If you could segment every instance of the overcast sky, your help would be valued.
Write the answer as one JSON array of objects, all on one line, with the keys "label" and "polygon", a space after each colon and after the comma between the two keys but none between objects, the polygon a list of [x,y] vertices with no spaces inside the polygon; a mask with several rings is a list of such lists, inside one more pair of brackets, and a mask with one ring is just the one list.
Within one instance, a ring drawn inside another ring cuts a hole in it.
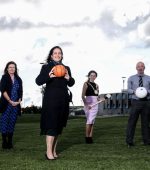
[{"label": "overcast sky", "polygon": [[63,63],[71,67],[72,75],[76,79],[76,84],[70,88],[73,93],[73,100],[75,105],[81,105],[81,94],[83,83],[87,80],[86,76],[90,70],[94,70],[98,72],[98,76],[96,81],[100,88],[100,93],[109,93],[120,92],[123,87],[122,77],[126,77],[125,86],[126,88],[127,79],[129,76],[136,73],[135,66],[138,61],[143,61],[146,66],[145,74],[150,74],[150,0],[67,0],[0,0],[0,78],[2,75],[6,63],[12,60],[17,63],[19,70],[19,76],[23,79],[24,91],[24,95],[23,106],[34,104],[35,105],[41,105],[41,96],[40,87],[35,84],[35,79],[39,73],[41,68],[40,63],[45,61],[50,49],[54,46],[58,45],[62,47],[64,54],[64,58]]}]

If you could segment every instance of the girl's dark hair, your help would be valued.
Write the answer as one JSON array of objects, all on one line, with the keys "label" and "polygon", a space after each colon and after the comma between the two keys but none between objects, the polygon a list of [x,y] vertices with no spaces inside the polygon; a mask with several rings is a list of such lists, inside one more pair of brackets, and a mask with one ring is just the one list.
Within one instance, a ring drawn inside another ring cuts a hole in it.
[{"label": "girl's dark hair", "polygon": [[46,60],[47,64],[48,63],[51,61],[52,61],[51,55],[53,55],[53,51],[57,48],[60,49],[62,56],[61,62],[63,58],[63,52],[61,48],[62,47],[56,46],[54,46],[50,51]]},{"label": "girl's dark hair", "polygon": [[98,75],[97,72],[93,70],[89,71],[89,72],[87,76],[89,77],[91,73],[95,73],[97,78]]},{"label": "girl's dark hair", "polygon": [[14,73],[17,77],[18,75],[17,68],[17,64],[13,61],[11,61],[7,63],[4,70],[4,74],[8,74],[8,70],[7,70],[10,64],[16,65],[15,66],[15,73]]}]

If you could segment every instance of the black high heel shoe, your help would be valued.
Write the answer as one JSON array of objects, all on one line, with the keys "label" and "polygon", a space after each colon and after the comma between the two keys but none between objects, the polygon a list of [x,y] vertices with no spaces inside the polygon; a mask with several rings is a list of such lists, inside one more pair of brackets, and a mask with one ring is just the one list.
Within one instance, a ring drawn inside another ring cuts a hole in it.
[{"label": "black high heel shoe", "polygon": [[92,144],[93,142],[93,141],[92,137],[85,137],[85,142],[88,144]]},{"label": "black high heel shoe", "polygon": [[48,160],[56,160],[56,158],[51,159],[49,158],[48,157],[46,153],[45,154],[45,158]]}]

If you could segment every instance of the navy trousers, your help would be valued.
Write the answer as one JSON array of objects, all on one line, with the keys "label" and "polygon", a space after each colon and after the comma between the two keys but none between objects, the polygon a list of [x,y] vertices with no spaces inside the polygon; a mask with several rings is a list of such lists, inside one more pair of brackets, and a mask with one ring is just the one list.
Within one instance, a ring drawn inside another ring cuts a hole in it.
[{"label": "navy trousers", "polygon": [[135,132],[136,125],[139,117],[140,114],[141,116],[141,131],[142,135],[143,143],[146,144],[150,142],[149,137],[150,139],[149,128],[149,120],[148,120],[150,113],[150,101],[146,101],[132,100],[131,103],[131,107],[129,113],[129,117],[127,126],[126,135],[126,141],[127,145],[129,143],[133,143],[134,136]]}]

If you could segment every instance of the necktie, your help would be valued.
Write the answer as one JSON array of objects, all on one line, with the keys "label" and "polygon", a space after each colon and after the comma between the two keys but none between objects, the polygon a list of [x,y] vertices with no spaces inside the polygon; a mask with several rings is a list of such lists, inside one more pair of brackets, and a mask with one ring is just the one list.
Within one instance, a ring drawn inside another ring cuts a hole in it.
[{"label": "necktie", "polygon": [[143,87],[143,83],[142,76],[139,76],[139,87]]}]

